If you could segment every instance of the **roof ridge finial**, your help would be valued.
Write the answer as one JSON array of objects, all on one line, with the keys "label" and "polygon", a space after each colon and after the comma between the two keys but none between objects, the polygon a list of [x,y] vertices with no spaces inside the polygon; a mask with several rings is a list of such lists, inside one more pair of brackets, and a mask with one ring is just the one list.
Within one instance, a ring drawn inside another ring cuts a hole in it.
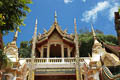
[{"label": "roof ridge finial", "polygon": [[96,36],[95,29],[94,31],[93,24],[91,24],[92,33],[95,40],[96,38],[97,40]]},{"label": "roof ridge finial", "polygon": [[55,14],[54,19],[55,17],[55,21],[57,24],[57,13],[55,9]]}]

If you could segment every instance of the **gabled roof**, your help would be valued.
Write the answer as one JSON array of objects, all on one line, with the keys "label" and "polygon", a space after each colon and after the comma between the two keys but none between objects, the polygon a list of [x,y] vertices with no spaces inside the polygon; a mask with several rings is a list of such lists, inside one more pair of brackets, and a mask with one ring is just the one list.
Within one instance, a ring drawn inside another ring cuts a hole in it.
[{"label": "gabled roof", "polygon": [[50,36],[55,29],[56,29],[58,33],[62,36],[64,36],[64,32],[63,32],[58,24],[59,23],[54,23],[51,27],[47,33],[47,36]]},{"label": "gabled roof", "polygon": [[48,39],[49,37],[54,31],[55,29],[60,35],[61,37],[62,35],[62,39],[71,43],[71,42],[74,43],[73,40],[74,42],[74,36],[66,33],[64,30],[63,32],[57,21],[57,17],[55,12],[55,20],[53,24],[49,30],[47,32],[45,29],[45,31],[42,35],[38,35],[37,43],[40,43]]},{"label": "gabled roof", "polygon": [[64,40],[68,40],[69,42],[73,42],[74,38],[74,36],[66,33],[63,31],[62,30],[58,24],[59,23],[55,23],[54,21],[54,23],[48,31],[43,34],[38,36],[38,43],[42,41],[49,39],[48,38],[54,31],[55,29],[60,35],[60,37],[61,35]]}]

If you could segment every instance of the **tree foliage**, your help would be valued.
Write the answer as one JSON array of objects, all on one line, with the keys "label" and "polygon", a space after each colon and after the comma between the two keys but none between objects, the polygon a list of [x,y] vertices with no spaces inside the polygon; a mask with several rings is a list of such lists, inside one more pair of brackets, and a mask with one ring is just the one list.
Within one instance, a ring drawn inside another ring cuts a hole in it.
[{"label": "tree foliage", "polygon": [[[79,34],[79,42],[81,43],[80,47],[79,51],[80,49],[80,56],[83,57],[87,57],[89,52],[91,55],[92,51],[92,47],[94,43],[94,41],[93,36],[91,32],[90,32],[88,33]],[[112,45],[118,45],[118,41],[116,37],[112,35],[108,35],[100,34],[101,33],[97,34],[97,38],[99,42],[103,41],[104,42],[107,44]]]},{"label": "tree foliage", "polygon": [[30,9],[27,4],[29,4],[33,2],[30,0],[0,0],[0,24],[1,22],[0,26],[0,30],[6,32],[10,31],[8,30],[13,30],[22,25],[24,25],[23,22],[23,21],[26,16],[29,11],[30,13]]},{"label": "tree foliage", "polygon": [[102,41],[106,43],[106,44],[113,45],[118,45],[118,41],[116,36],[110,35],[98,34],[97,33],[97,37],[100,42]]},{"label": "tree foliage", "polygon": [[118,12],[120,13],[120,8],[119,6]]},{"label": "tree foliage", "polygon": [[[80,53],[81,58],[82,57],[86,57],[90,54],[92,53],[92,47],[94,43],[93,35],[91,31],[90,31],[86,28],[84,29],[80,29],[79,39],[80,47],[79,49]],[[104,35],[103,32],[97,29],[95,31],[97,38],[99,42],[105,42],[106,44],[113,45],[118,45],[118,42],[117,37],[116,37],[112,35]]]},{"label": "tree foliage", "polygon": [[22,41],[20,44],[19,52],[19,56],[23,58],[30,58],[31,56],[31,43],[28,41]]},{"label": "tree foliage", "polygon": [[[30,0],[0,0],[0,49],[3,49],[3,38],[2,40],[3,33],[8,33],[10,31],[14,31],[16,29],[20,30],[19,27],[19,26],[24,25],[23,20],[24,22],[24,19],[26,16],[29,11],[30,13],[30,7],[29,9],[28,4],[30,4],[33,2]],[[6,55],[3,54],[3,52],[0,52],[0,69],[3,65],[4,68],[7,64],[8,65],[9,60],[8,60]]]},{"label": "tree foliage", "polygon": [[92,33],[85,33],[83,34],[79,34],[79,38],[80,48],[79,49],[81,58],[82,57],[87,57],[89,52],[90,54],[92,52],[93,38],[91,34]]}]

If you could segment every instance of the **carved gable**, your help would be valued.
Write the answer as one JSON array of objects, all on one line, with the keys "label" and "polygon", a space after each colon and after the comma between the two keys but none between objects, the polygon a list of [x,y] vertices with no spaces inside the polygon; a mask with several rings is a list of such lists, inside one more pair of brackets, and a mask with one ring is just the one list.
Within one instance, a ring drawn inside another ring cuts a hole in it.
[{"label": "carved gable", "polygon": [[52,41],[56,41],[57,40],[61,41],[62,40],[62,36],[56,31],[58,30],[54,30],[50,36],[49,35],[49,40]]}]

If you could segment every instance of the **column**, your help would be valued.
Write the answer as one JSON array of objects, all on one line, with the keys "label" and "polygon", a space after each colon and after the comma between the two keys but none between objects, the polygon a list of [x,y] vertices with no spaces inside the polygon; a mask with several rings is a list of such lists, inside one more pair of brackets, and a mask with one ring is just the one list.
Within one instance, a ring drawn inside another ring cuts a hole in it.
[{"label": "column", "polygon": [[43,58],[43,47],[41,47],[41,58]]},{"label": "column", "polygon": [[68,53],[67,52],[68,56],[69,58],[70,56],[70,49],[69,45],[67,49]]},{"label": "column", "polygon": [[51,57],[50,56],[50,44],[48,42],[47,49],[47,58]]},{"label": "column", "polygon": [[61,55],[63,59],[64,57],[64,44],[62,42],[61,47]]}]

